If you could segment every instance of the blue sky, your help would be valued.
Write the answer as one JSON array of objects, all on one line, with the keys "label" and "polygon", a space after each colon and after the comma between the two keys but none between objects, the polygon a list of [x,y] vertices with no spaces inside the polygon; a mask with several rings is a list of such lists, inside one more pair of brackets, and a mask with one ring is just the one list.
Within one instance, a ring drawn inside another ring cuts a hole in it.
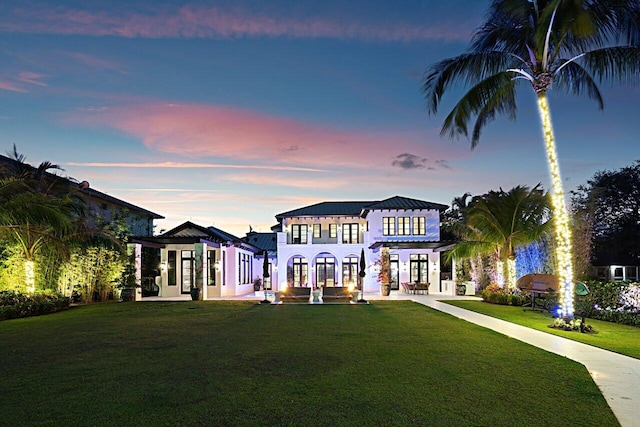
[{"label": "blue sky", "polygon": [[[14,142],[33,164],[47,159],[61,165],[69,176],[90,182],[92,187],[164,215],[157,229],[168,229],[188,219],[242,235],[251,227],[267,232],[277,213],[324,200],[376,200],[399,195],[447,204],[467,191],[476,194],[521,184],[550,186],[534,95],[526,86],[521,88],[517,123],[500,117],[486,129],[479,147],[471,151],[467,140],[451,141],[438,136],[443,116],[428,117],[420,91],[420,77],[432,62],[463,53],[472,32],[480,23],[489,2],[476,0],[426,1],[235,1],[128,2],[44,1],[3,2],[0,6],[0,150],[9,152]],[[567,190],[584,183],[598,170],[621,168],[638,159],[638,89],[603,86],[605,111],[585,99],[550,96],[561,167]],[[454,93],[445,100],[442,113],[457,99]]]}]

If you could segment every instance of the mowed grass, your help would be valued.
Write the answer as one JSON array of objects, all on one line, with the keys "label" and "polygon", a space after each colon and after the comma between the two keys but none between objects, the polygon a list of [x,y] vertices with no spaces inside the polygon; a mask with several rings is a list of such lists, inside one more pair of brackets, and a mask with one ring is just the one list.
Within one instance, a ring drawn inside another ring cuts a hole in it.
[{"label": "mowed grass", "polygon": [[487,303],[480,301],[448,300],[443,302],[476,312],[524,326],[587,344],[635,358],[640,359],[640,328],[592,319],[587,319],[585,323],[593,326],[597,333],[595,334],[580,333],[576,331],[565,331],[548,327],[554,322],[552,315],[545,311],[536,311],[526,310],[521,307],[507,306]]},{"label": "mowed grass", "polygon": [[581,365],[412,302],[376,302],[369,305],[298,305],[264,306],[250,302],[111,303],[79,307],[53,315],[0,322],[0,412],[2,425],[87,425],[140,426],[144,425],[281,426],[571,426],[610,426],[619,425],[585,368]]}]

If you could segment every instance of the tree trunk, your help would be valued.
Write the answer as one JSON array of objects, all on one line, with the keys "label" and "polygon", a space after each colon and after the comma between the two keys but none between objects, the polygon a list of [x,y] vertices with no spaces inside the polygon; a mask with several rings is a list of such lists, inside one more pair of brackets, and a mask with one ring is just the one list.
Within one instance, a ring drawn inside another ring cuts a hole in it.
[{"label": "tree trunk", "polygon": [[567,212],[563,187],[560,172],[548,100],[545,92],[540,92],[538,96],[538,102],[539,112],[542,124],[544,138],[549,170],[552,184],[552,205],[554,212],[554,226],[556,245],[556,271],[560,284],[560,294],[561,314],[563,318],[573,318],[574,314],[573,299],[573,278],[571,237],[569,216]]}]

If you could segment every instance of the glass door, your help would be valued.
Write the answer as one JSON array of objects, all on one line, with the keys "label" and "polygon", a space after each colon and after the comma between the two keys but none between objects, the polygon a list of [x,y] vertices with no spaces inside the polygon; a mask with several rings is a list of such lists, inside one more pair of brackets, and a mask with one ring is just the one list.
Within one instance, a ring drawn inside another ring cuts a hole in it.
[{"label": "glass door", "polygon": [[193,259],[189,258],[182,258],[182,287],[181,292],[184,294],[189,294],[193,281]]},{"label": "glass door", "polygon": [[399,255],[395,254],[390,254],[390,290],[399,290]]}]

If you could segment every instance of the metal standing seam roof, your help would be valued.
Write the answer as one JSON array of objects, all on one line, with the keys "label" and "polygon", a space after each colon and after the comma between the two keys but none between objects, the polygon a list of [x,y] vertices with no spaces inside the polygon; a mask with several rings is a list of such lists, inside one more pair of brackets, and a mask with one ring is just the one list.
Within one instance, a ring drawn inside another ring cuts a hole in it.
[{"label": "metal standing seam roof", "polygon": [[265,233],[253,232],[242,238],[243,241],[259,248],[271,252],[275,252],[277,249],[277,237],[276,233]]},{"label": "metal standing seam roof", "polygon": [[376,202],[368,201],[345,201],[341,202],[322,202],[275,215],[277,219],[289,217],[308,216],[359,216],[365,207]]},{"label": "metal standing seam roof", "polygon": [[[187,221],[168,231],[158,236],[159,238],[182,237],[202,237],[218,242],[228,242],[226,241],[240,242],[239,238],[214,227],[210,227],[206,228],[193,223],[189,221]],[[190,229],[195,231],[192,233],[182,233],[183,231]]]},{"label": "metal standing seam roof", "polygon": [[395,196],[379,202],[375,202],[365,208],[365,212],[372,210],[394,209],[423,210],[423,209],[430,210],[437,210],[442,211],[448,209],[449,206],[442,204],[410,198],[399,196]]},{"label": "metal standing seam roof", "polygon": [[449,208],[447,205],[399,196],[395,196],[381,201],[356,201],[334,202],[323,202],[289,211],[276,215],[277,220],[289,217],[312,216],[365,216],[369,211],[376,210],[390,209],[403,210],[434,210],[443,211]]}]

